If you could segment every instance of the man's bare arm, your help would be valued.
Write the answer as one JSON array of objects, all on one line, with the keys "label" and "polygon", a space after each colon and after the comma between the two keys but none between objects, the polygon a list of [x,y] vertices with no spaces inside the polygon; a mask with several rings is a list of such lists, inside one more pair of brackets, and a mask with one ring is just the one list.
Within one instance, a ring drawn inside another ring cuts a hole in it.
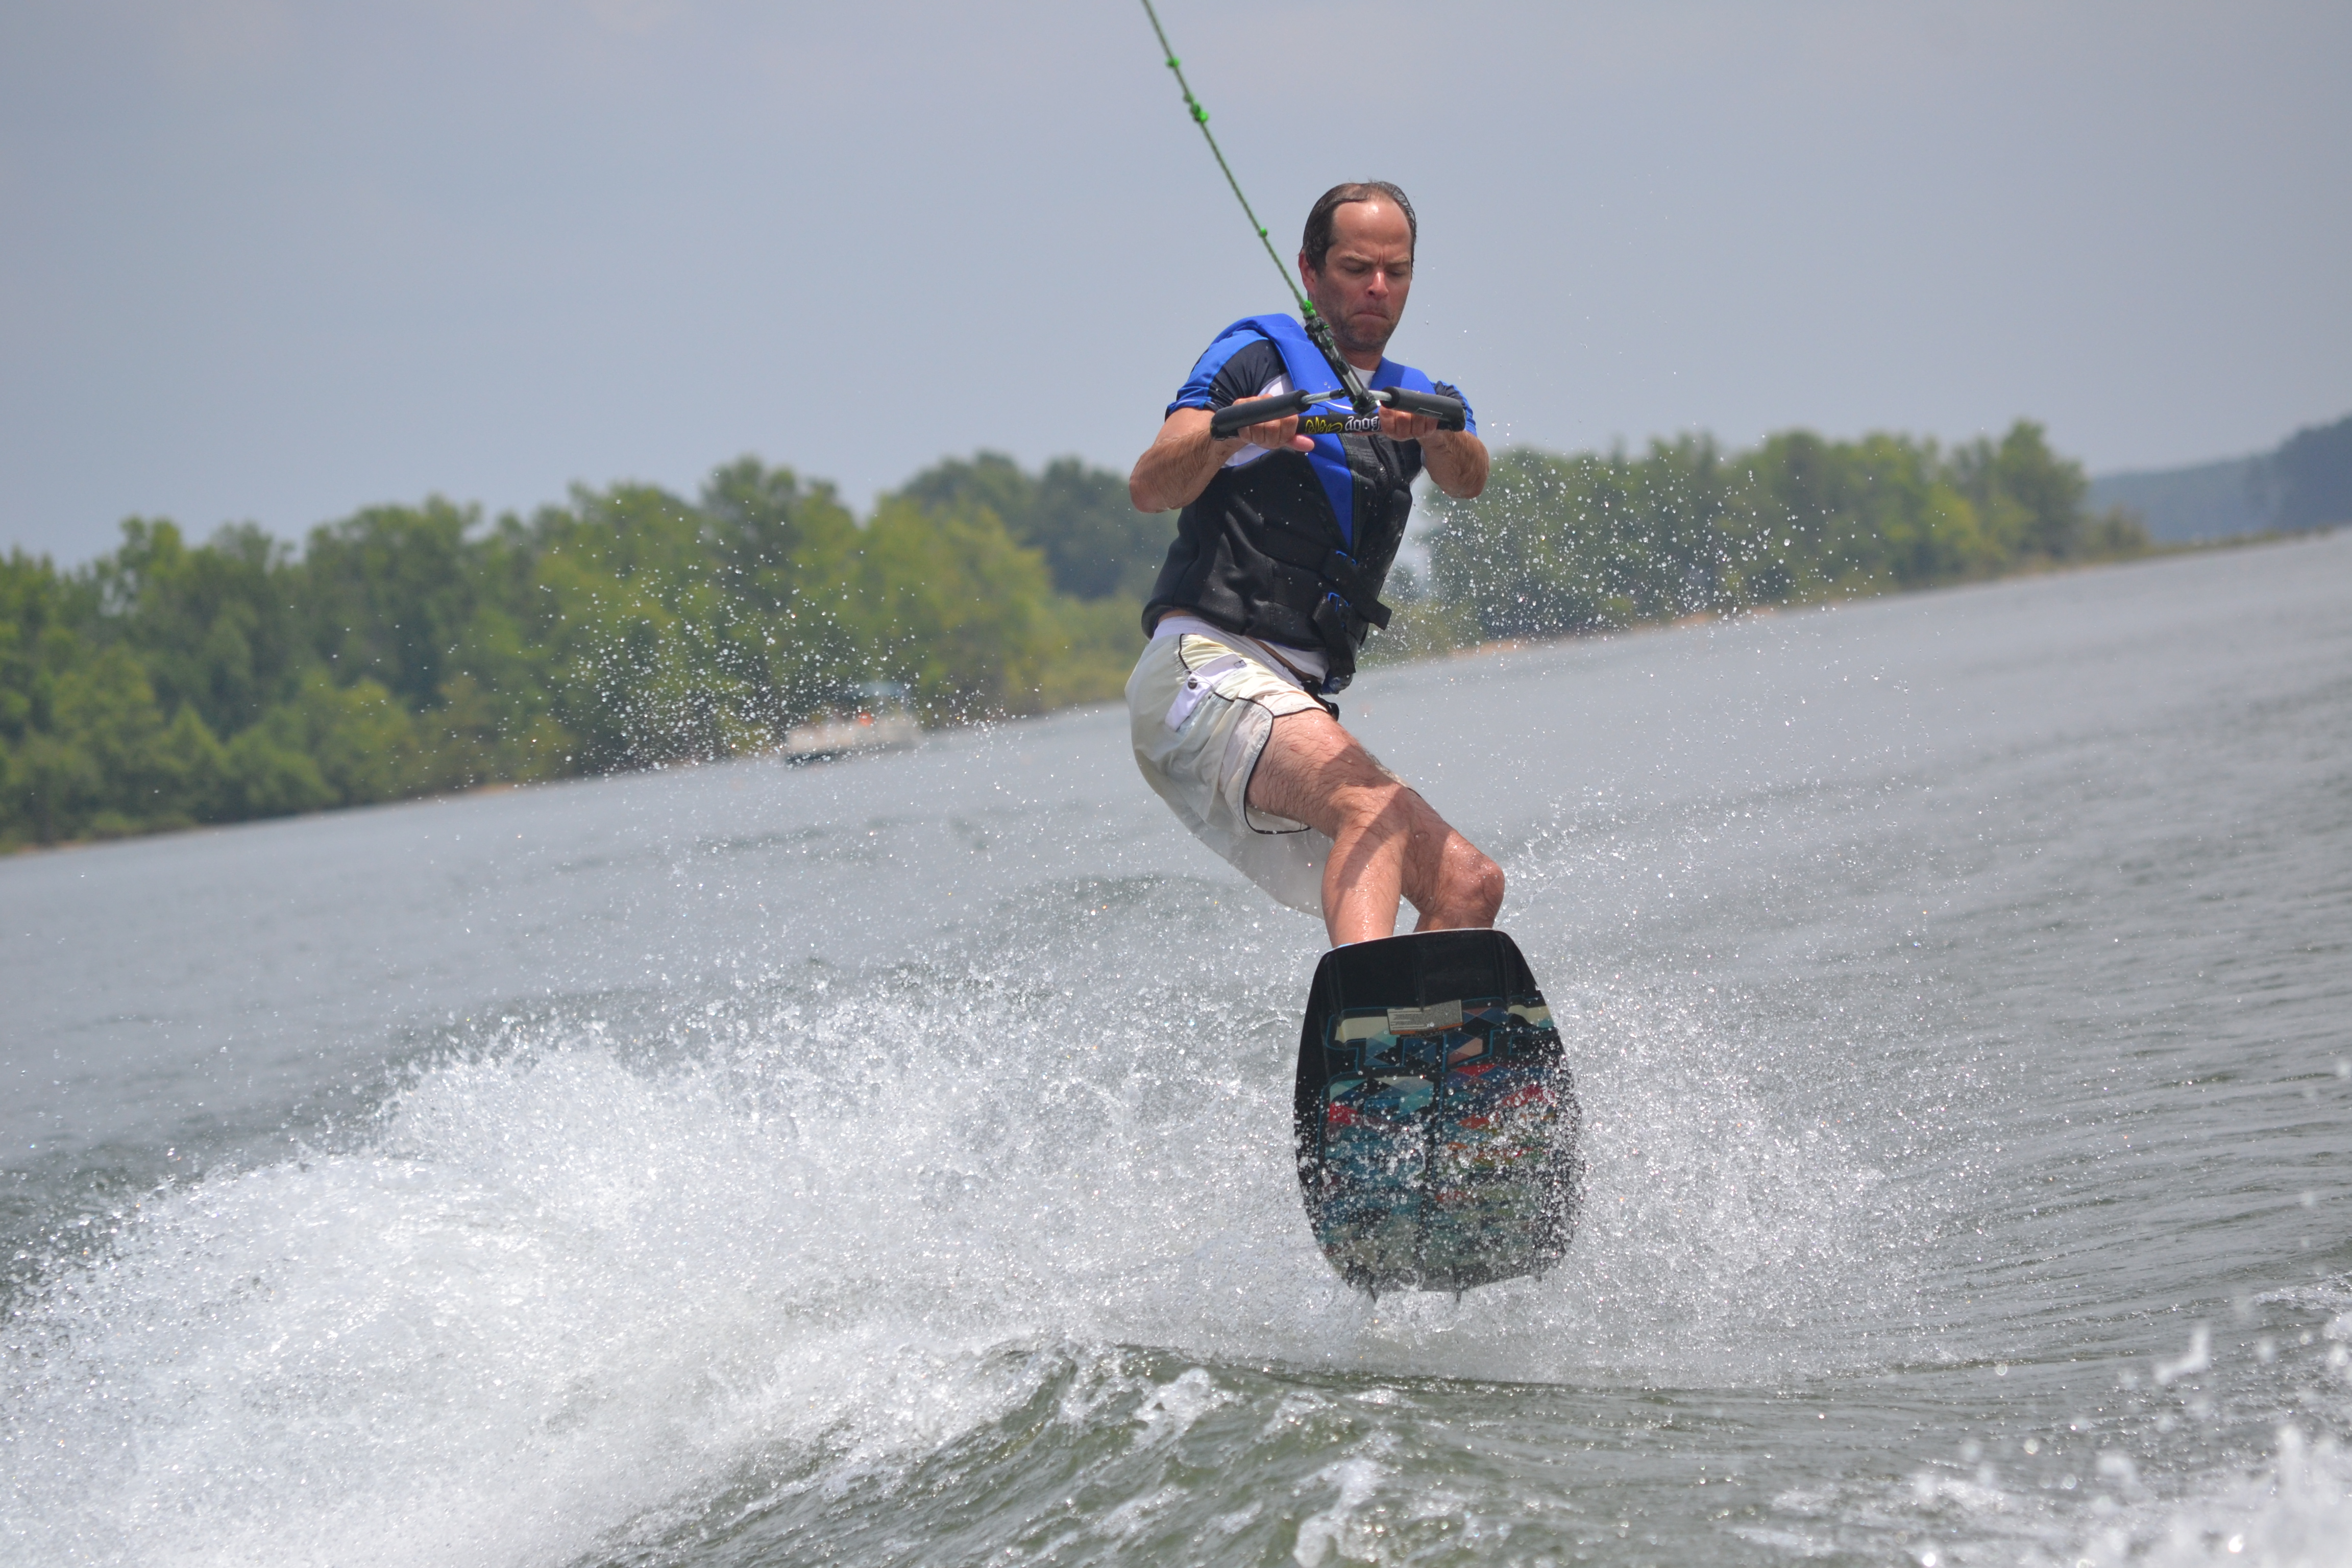
[{"label": "man's bare arm", "polygon": [[1473,433],[1443,431],[1434,418],[1391,409],[1382,410],[1382,434],[1397,439],[1419,439],[1425,468],[1433,483],[1446,495],[1462,500],[1475,499],[1482,491],[1488,477],[1489,456],[1480,438]]},{"label": "man's bare arm", "polygon": [[1424,465],[1434,484],[1448,496],[1461,500],[1474,499],[1482,492],[1489,474],[1489,453],[1477,435],[1466,432],[1441,432],[1422,438]]},{"label": "man's bare arm", "polygon": [[1312,450],[1312,440],[1297,435],[1296,416],[1247,427],[1234,437],[1220,439],[1210,435],[1211,411],[1182,407],[1171,412],[1152,445],[1139,458],[1129,476],[1130,500],[1139,511],[1155,512],[1180,509],[1198,498],[1229,458],[1246,444],[1275,449]]}]

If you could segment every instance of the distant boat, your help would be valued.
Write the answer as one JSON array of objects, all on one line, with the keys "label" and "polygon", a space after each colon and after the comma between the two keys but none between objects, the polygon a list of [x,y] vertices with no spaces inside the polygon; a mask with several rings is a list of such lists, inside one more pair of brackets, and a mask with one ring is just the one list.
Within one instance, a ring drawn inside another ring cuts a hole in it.
[{"label": "distant boat", "polygon": [[922,731],[913,713],[905,688],[896,683],[876,682],[858,687],[855,710],[791,728],[777,753],[791,762],[813,762],[861,752],[908,749],[919,744]]}]

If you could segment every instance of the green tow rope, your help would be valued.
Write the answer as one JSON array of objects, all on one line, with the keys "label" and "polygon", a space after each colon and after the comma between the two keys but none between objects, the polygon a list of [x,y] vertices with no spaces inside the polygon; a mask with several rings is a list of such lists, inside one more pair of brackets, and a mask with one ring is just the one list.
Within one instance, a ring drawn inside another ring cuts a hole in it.
[{"label": "green tow rope", "polygon": [[1317,311],[1271,245],[1268,229],[1257,218],[1208,125],[1209,114],[1191,89],[1150,0],[1141,0],[1160,47],[1166,65],[1177,79],[1191,118],[1195,121],[1266,254],[1277,269],[1297,306],[1306,330],[1340,378],[1359,413],[1369,411],[1374,406],[1364,387],[1360,373],[1346,362],[1338,350],[1328,323]]}]

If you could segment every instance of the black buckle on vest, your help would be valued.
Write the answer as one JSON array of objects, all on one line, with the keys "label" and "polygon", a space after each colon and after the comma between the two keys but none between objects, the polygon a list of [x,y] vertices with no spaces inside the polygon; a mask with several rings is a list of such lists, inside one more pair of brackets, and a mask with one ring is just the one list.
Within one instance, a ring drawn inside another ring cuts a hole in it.
[{"label": "black buckle on vest", "polygon": [[1387,628],[1393,616],[1390,607],[1381,603],[1367,589],[1360,568],[1351,556],[1339,550],[1332,550],[1318,569],[1320,575],[1336,586],[1350,611],[1360,619],[1383,630]]},{"label": "black buckle on vest", "polygon": [[1363,640],[1367,620],[1337,593],[1327,593],[1311,617],[1311,623],[1328,647],[1353,654]]}]

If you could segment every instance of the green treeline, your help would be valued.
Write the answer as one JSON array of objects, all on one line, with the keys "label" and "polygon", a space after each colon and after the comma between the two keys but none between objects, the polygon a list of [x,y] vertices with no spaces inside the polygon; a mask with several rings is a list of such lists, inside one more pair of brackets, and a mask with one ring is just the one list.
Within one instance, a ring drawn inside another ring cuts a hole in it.
[{"label": "green treeline", "polygon": [[1882,434],[1837,442],[1801,430],[1772,436],[1751,450],[1726,452],[1706,436],[1654,442],[1643,455],[1587,453],[1563,457],[1522,447],[1498,454],[1486,492],[1469,503],[1430,495],[1434,520],[1427,534],[1428,577],[1392,628],[1386,655],[1402,658],[1488,640],[1581,634],[1672,619],[1970,581],[2053,565],[2126,558],[2149,548],[2141,524],[2122,511],[2091,514],[2082,467],[2052,452],[2041,426],[2021,420],[1997,441],[1983,438],[1947,450],[1934,441]]},{"label": "green treeline", "polygon": [[[1171,535],[1171,519],[1134,513],[1120,477],[1064,458],[1034,474],[984,453],[926,469],[858,521],[824,485],[748,458],[716,471],[693,500],[646,485],[574,490],[568,503],[485,523],[477,510],[442,500],[369,510],[313,530],[299,552],[248,525],[191,544],[172,522],[131,519],[112,553],[67,572],[16,551],[0,563],[0,847],[103,837],[401,798],[493,782],[542,780],[726,756],[774,746],[789,725],[837,709],[866,680],[905,684],[929,723],[1028,712],[1116,697],[1139,643],[1139,608]],[[1839,443],[1798,431],[1728,454],[1703,437],[1654,444],[1643,456],[1505,451],[1478,501],[1430,500],[1427,582],[1394,581],[1399,620],[1373,652],[1392,658],[1491,639],[1577,634],[1683,616],[1955,582],[2144,552],[2146,535],[2124,514],[2090,515],[2081,468],[2051,453],[2039,426],[2021,422],[2001,438],[1952,448],[1892,435]]]},{"label": "green treeline", "polygon": [[860,681],[902,682],[929,722],[1028,712],[1116,696],[1140,641],[1137,563],[1163,550],[1168,520],[1134,514],[1120,479],[1066,459],[1032,477],[1000,456],[939,464],[857,521],[827,487],[747,458],[716,471],[693,502],[650,486],[619,485],[484,527],[477,510],[442,501],[371,509],[314,530],[299,553],[252,526],[231,526],[194,545],[170,521],[127,521],[117,550],[73,572],[15,551],[0,565],[0,846],[102,837],[394,799],[497,781],[541,780],[714,757],[774,746],[789,725],[840,707]]}]

